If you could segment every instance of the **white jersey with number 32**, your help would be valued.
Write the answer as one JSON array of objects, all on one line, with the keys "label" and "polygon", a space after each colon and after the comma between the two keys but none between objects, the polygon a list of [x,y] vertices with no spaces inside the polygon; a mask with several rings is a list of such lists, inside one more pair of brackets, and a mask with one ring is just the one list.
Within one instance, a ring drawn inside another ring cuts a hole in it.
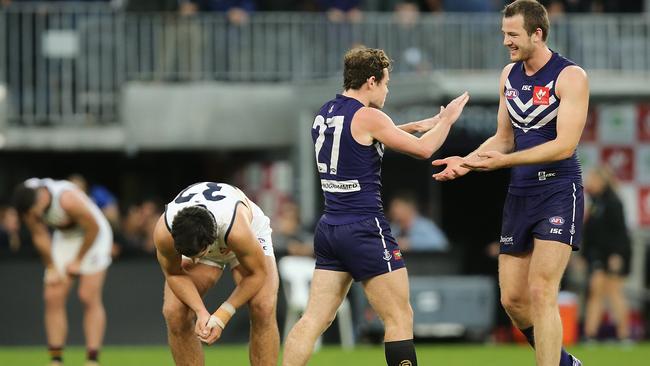
[{"label": "white jersey with number 32", "polygon": [[165,222],[171,233],[174,218],[178,212],[184,208],[192,206],[202,206],[210,212],[215,220],[217,228],[217,240],[210,245],[207,253],[204,258],[220,262],[228,262],[236,257],[228,247],[226,242],[234,221],[236,208],[240,203],[251,209],[254,222],[260,219],[269,220],[256,204],[249,200],[243,192],[237,188],[228,184],[211,182],[201,182],[188,187],[178,194],[175,199],[166,205],[165,214]]}]

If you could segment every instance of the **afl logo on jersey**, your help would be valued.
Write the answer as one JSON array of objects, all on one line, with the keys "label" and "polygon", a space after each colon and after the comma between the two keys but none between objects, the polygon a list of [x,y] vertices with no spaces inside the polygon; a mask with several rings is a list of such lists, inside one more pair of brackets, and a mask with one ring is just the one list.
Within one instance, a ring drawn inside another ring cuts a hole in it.
[{"label": "afl logo on jersey", "polygon": [[535,86],[534,88],[533,95],[533,104],[536,105],[549,105],[550,92],[550,88],[546,87],[539,86]]},{"label": "afl logo on jersey", "polygon": [[519,95],[519,94],[518,90],[510,88],[505,91],[505,97],[508,99],[514,99],[518,97]]},{"label": "afl logo on jersey", "polygon": [[559,226],[563,225],[565,221],[562,217],[558,216],[554,216],[554,217],[549,218],[549,222],[554,225]]}]

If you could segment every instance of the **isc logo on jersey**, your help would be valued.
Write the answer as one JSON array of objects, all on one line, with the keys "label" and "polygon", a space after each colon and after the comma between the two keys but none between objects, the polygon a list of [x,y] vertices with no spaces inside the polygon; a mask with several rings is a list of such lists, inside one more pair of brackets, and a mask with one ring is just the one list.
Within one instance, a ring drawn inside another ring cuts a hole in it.
[{"label": "isc logo on jersey", "polygon": [[535,86],[533,92],[533,105],[549,105],[550,101],[550,88],[541,86]]},{"label": "isc logo on jersey", "polygon": [[514,99],[518,97],[519,95],[519,94],[518,90],[509,88],[505,92],[505,97],[508,99]]}]

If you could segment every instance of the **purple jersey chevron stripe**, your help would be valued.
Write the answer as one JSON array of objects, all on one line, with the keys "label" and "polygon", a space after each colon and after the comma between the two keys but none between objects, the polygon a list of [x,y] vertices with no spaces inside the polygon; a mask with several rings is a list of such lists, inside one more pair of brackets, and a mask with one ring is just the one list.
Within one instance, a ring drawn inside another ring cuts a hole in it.
[{"label": "purple jersey chevron stripe", "polygon": [[[564,68],[576,64],[553,51],[551,59],[539,70],[531,76],[526,75],[522,61],[514,64],[505,82],[504,93],[510,121],[514,131],[515,151],[525,150],[555,139],[557,135],[556,126],[560,101],[555,92],[555,86],[560,73]],[[512,167],[511,173],[510,192],[524,194],[526,188],[537,187],[543,187],[562,182],[576,182],[581,184],[581,168],[575,152],[570,158],[550,163]]]}]

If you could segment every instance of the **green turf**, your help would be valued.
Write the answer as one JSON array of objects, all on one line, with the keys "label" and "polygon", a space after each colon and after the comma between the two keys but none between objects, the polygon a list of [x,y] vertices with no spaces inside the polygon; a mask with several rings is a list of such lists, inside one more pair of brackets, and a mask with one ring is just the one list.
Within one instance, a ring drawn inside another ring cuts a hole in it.
[{"label": "green turf", "polygon": [[[534,365],[533,352],[526,346],[480,345],[431,345],[417,344],[419,366],[507,366]],[[589,347],[571,347],[571,352],[578,356],[586,366],[650,366],[650,342],[626,348],[615,345],[605,345]],[[111,346],[104,349],[101,355],[102,366],[169,366],[173,365],[168,349],[164,347],[129,347]],[[347,365],[362,366],[375,366],[383,364],[383,349],[378,346],[361,346],[353,351],[346,352],[337,347],[326,347],[314,355],[309,365],[318,366],[343,366]],[[0,366],[43,366],[47,364],[47,355],[43,347],[0,347]],[[206,365],[248,365],[247,348],[243,346],[217,346],[206,348]],[[66,366],[83,365],[84,351],[79,347],[68,347],[65,353]]]}]

